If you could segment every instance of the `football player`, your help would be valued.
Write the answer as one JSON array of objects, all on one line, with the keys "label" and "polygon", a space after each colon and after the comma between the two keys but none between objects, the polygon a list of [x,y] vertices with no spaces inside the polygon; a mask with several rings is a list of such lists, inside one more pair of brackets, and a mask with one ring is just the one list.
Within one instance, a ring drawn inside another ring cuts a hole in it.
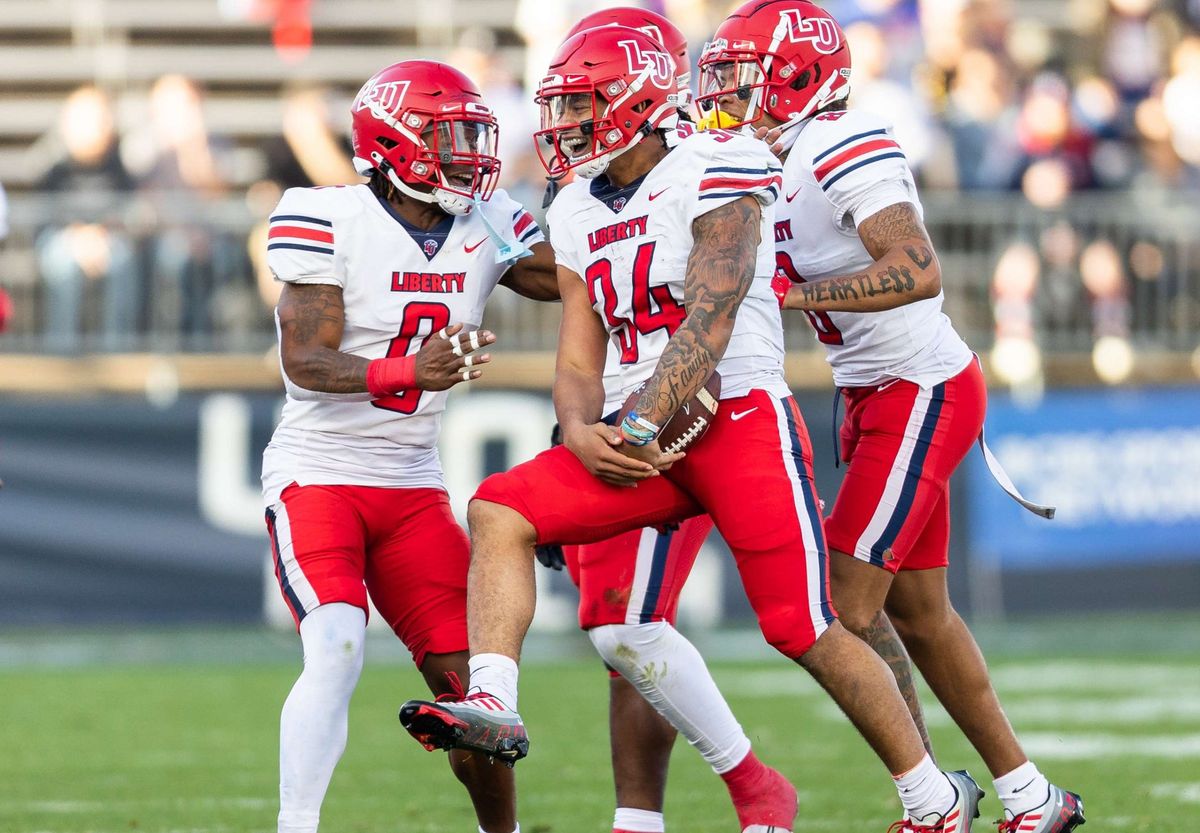
[{"label": "football player", "polygon": [[805,0],[755,0],[738,8],[724,21],[702,55],[699,103],[712,122],[772,129],[784,162],[782,199],[775,216],[776,282],[783,308],[803,310],[824,347],[847,412],[841,430],[841,456],[849,462],[846,476],[825,528],[831,554],[832,595],[844,625],[867,641],[891,666],[918,725],[924,728],[908,655],[989,768],[1004,809],[1001,832],[1064,833],[1084,822],[1080,798],[1049,783],[1024,753],[999,705],[975,640],[950,603],[947,588],[950,477],[982,432],[987,392],[979,364],[942,310],[941,267],[926,229],[913,176],[886,120],[866,112],[846,108],[851,61],[844,34],[828,12]]},{"label": "football player", "polygon": [[[478,328],[488,296],[498,283],[535,299],[557,298],[553,256],[532,216],[498,189],[497,122],[472,81],[452,67],[429,61],[406,61],[387,67],[368,80],[355,99],[352,110],[354,165],[370,182],[350,187],[289,189],[270,218],[267,260],[276,278],[284,283],[276,313],[286,397],[282,418],[263,456],[263,480],[267,522],[280,589],[299,627],[305,666],[283,706],[280,739],[280,833],[315,833],[328,782],[346,744],[348,705],[362,668],[368,591],[379,612],[407,647],[434,694],[452,697],[467,669],[466,596],[468,540],[451,514],[435,445],[449,387],[480,376],[496,336]],[[450,766],[471,795],[481,832],[509,833],[517,830],[512,774],[476,753],[454,753]]]},{"label": "football player", "polygon": [[[581,546],[539,545],[536,555],[541,563],[559,570],[565,565],[573,582],[581,589],[579,624],[585,630],[612,624],[644,625],[654,629],[662,621],[673,629],[682,585],[669,581],[677,575],[687,576],[713,524],[705,513],[660,530],[653,527],[626,532],[609,540]],[[661,833],[664,829],[663,809],[668,767],[677,732],[624,677],[610,667],[610,741],[616,800],[613,833]],[[565,40],[585,30],[605,26],[624,26],[642,31],[653,38],[673,58],[679,123],[675,130],[663,130],[666,143],[676,143],[693,131],[690,109],[690,62],[686,37],[671,22],[657,13],[636,7],[612,7],[585,16],[569,31]],[[605,399],[602,412],[611,423],[624,399],[621,392],[619,353],[609,344],[603,379]],[[614,596],[604,592],[614,586],[629,586],[630,593]],[[549,197],[552,201],[558,179],[550,179]],[[676,563],[680,567],[668,574],[661,565]],[[561,443],[561,431],[555,430],[556,441]]]},{"label": "football player", "polygon": [[[468,597],[471,689],[459,703],[409,701],[402,710],[412,734],[429,745],[480,750],[515,762],[529,746],[517,706],[517,660],[534,608],[533,547],[543,542],[589,543],[625,531],[708,512],[731,549],[767,642],[809,670],[838,703],[893,774],[907,815],[945,833],[969,830],[980,792],[968,775],[940,773],[926,751],[890,672],[874,651],[839,625],[827,595],[826,556],[806,429],[782,376],[783,336],[770,281],[774,271],[773,208],[781,181],[779,164],[762,143],[725,131],[698,132],[669,150],[659,132],[673,112],[671,58],[646,34],[617,26],[582,32],[563,43],[538,91],[544,123],[536,142],[549,173],[573,168],[581,177],[564,189],[550,211],[564,309],[554,395],[565,444],[482,483],[468,509],[473,548]],[[737,725],[720,718],[700,656],[673,631],[631,632],[626,625],[608,625],[589,632],[602,657],[631,681],[709,759],[733,759],[746,750],[727,744]],[[725,773],[743,831],[792,830],[796,792],[778,773],[746,756]],[[663,453],[656,440],[660,428],[716,371],[722,378],[721,408],[707,434],[684,455]],[[623,393],[641,392],[617,429],[600,421],[604,394],[599,379],[609,337],[619,348]],[[740,771],[757,782],[737,784]]]}]

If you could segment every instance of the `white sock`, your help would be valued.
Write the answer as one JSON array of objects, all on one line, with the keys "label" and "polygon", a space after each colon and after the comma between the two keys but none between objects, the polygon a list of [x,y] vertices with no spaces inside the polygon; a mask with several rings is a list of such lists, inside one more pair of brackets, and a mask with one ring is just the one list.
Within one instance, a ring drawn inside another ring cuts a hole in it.
[{"label": "white sock", "polygon": [[686,737],[719,775],[731,770],[746,757],[750,749],[750,742],[714,682],[700,654],[690,642],[665,621],[637,625],[609,625],[591,629],[589,636],[603,659],[635,686],[655,709]]},{"label": "white sock", "polygon": [[280,728],[280,810],[278,818],[278,833],[317,833],[321,805],[335,767],[346,746],[349,702],[362,670],[366,619],[363,610],[347,604],[337,603],[318,607],[302,620],[300,630],[305,664],[282,709]]},{"label": "white sock", "polygon": [[[520,833],[519,822],[516,827],[511,833]],[[484,831],[482,827],[478,827],[478,833],[487,833],[487,831]]]},{"label": "white sock", "polygon": [[665,833],[664,817],[662,813],[642,809],[618,807],[615,812],[613,826],[615,830],[626,831],[630,833]]},{"label": "white sock", "polygon": [[914,821],[921,822],[931,815],[941,816],[948,812],[955,799],[954,789],[944,774],[938,768],[929,755],[925,754],[921,761],[908,772],[894,778],[903,807]]},{"label": "white sock", "polygon": [[999,798],[1005,809],[1015,816],[1039,806],[1046,801],[1049,791],[1049,782],[1031,760],[993,781]]},{"label": "white sock", "polygon": [[516,661],[504,655],[492,653],[481,653],[469,658],[470,679],[468,689],[478,689],[501,700],[510,710],[517,711],[518,697],[518,667]]}]

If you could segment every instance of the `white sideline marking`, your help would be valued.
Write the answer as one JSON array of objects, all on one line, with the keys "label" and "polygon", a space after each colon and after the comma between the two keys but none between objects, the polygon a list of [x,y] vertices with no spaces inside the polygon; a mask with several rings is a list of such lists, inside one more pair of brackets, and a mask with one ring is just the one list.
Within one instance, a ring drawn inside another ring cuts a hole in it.
[{"label": "white sideline marking", "polygon": [[1168,694],[1122,698],[1113,700],[1040,698],[1026,700],[1016,699],[1004,708],[1010,717],[1019,722],[1086,723],[1090,724],[1141,723],[1164,721],[1200,721],[1200,698],[1180,699]]},{"label": "white sideline marking", "polygon": [[27,811],[50,813],[69,813],[98,811],[109,805],[96,801],[66,800],[41,800],[24,802],[19,805]]},{"label": "white sideline marking", "polygon": [[1195,803],[1200,804],[1200,783],[1169,783],[1152,786],[1150,790],[1151,797],[1173,799],[1185,803]]},{"label": "white sideline marking", "polygon": [[[143,807],[148,805],[175,804],[180,800],[176,798],[149,798],[137,800],[107,800],[103,802],[87,800],[38,800],[19,803],[20,807],[29,812],[58,813],[70,813],[93,812],[122,805]],[[186,804],[210,807],[231,807],[249,809],[264,809],[274,806],[275,800],[257,797],[202,797],[190,800],[186,800]]]},{"label": "white sideline marking", "polygon": [[[1042,697],[1023,699],[1010,692],[1001,699],[1002,707],[1012,722],[1019,726],[1031,724],[1104,726],[1116,723],[1125,724],[1150,723],[1167,721],[1192,723],[1200,721],[1200,698],[1180,700],[1168,695],[1128,697],[1108,700],[1093,698],[1048,698]],[[939,727],[953,725],[950,717],[930,696],[921,693],[927,725]]]},{"label": "white sideline marking", "polygon": [[1200,697],[1200,669],[1194,667],[1147,663],[1125,664],[1073,660],[1064,662],[1043,662],[1001,666],[991,670],[990,675],[996,689],[1010,690],[1016,693],[1027,692],[1077,689],[1086,691],[1135,689],[1139,691],[1150,689],[1177,689],[1190,690]]},{"label": "white sideline marking", "polygon": [[1022,745],[1029,756],[1034,759],[1071,759],[1118,758],[1132,756],[1174,759],[1200,758],[1200,734],[1182,735],[1129,736],[1095,733],[1082,734],[1066,733],[1018,733]]},{"label": "white sideline marking", "polygon": [[[1151,701],[1158,698],[1144,695],[1147,690],[1164,691],[1163,699],[1189,703],[1178,707],[1186,711],[1184,716],[1191,717],[1200,707],[1194,704],[1200,700],[1200,669],[1193,667],[1146,663],[1124,664],[1072,660],[1067,662],[1041,662],[1005,665],[990,670],[990,676],[997,690],[1010,697],[1044,692],[1077,690],[1087,694],[1108,691],[1132,690],[1140,696],[1131,699]],[[778,670],[760,671],[741,671],[719,670],[714,674],[722,691],[729,695],[746,697],[803,696],[824,696],[818,685],[803,670],[784,668]]]}]

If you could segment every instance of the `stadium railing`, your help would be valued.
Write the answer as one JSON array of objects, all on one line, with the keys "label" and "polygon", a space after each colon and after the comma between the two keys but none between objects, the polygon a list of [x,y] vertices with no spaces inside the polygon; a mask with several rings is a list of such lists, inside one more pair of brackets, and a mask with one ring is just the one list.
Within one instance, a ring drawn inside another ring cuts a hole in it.
[{"label": "stadium railing", "polygon": [[[1200,242],[1193,231],[1200,226],[1200,208],[1185,194],[1141,196],[1132,192],[1080,195],[1058,210],[1036,209],[1019,196],[933,192],[925,200],[926,221],[941,259],[947,312],[970,345],[983,352],[993,345],[996,332],[996,296],[1012,286],[1029,286],[1027,317],[1033,339],[1046,354],[1089,354],[1099,334],[1121,334],[1137,352],[1188,357],[1200,342]],[[208,201],[182,195],[158,194],[97,200],[90,220],[102,224],[131,251],[120,276],[106,274],[79,282],[79,332],[63,332],[62,316],[55,318],[55,303],[62,303],[62,285],[52,288],[46,274],[48,236],[80,216],[78,204],[42,195],[14,195],[11,208],[12,232],[0,259],[0,275],[14,306],[7,331],[0,335],[0,354],[63,355],[128,353],[262,355],[275,341],[271,310],[259,293],[251,258],[250,232],[260,221],[240,198]],[[531,354],[554,351],[559,315],[556,305],[534,304],[501,290],[492,297],[485,322],[499,333],[507,349]],[[789,349],[795,353],[821,355],[804,315],[784,316]],[[123,292],[124,318],[106,319],[115,292]],[[1022,258],[1005,258],[1015,246],[1028,253]],[[1107,286],[1103,298],[1092,289]]]}]

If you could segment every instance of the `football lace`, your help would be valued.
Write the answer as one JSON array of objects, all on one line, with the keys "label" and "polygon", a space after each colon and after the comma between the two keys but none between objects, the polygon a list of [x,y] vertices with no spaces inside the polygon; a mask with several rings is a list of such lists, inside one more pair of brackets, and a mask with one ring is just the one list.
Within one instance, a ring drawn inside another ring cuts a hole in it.
[{"label": "football lace", "polygon": [[665,449],[665,453],[672,454],[680,451],[693,441],[704,429],[707,425],[707,419],[703,417],[698,417],[686,431]]}]

